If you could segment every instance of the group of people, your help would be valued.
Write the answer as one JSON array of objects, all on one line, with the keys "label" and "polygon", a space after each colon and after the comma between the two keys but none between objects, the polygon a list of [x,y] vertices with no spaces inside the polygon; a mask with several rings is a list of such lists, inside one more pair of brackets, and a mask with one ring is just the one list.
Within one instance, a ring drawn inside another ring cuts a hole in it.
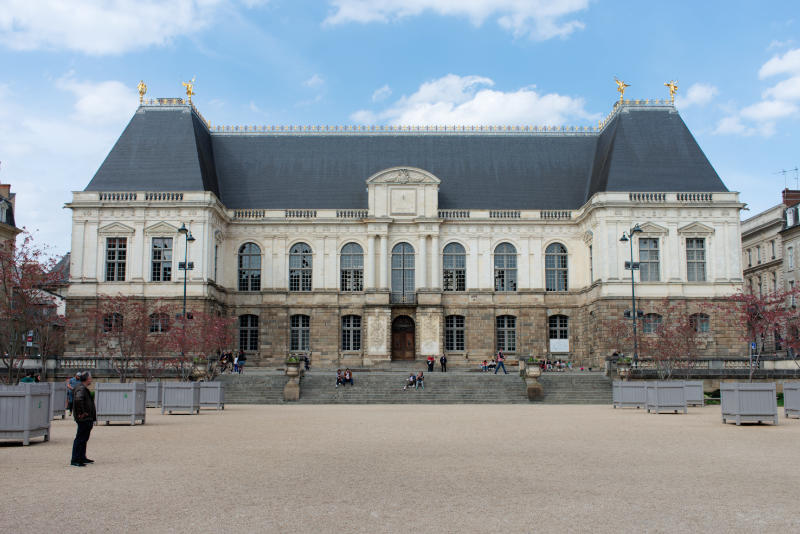
[{"label": "group of people", "polygon": [[220,370],[221,374],[228,373],[235,373],[242,374],[243,369],[247,358],[245,354],[241,349],[237,352],[231,351],[222,352],[219,359],[220,365]]},{"label": "group of people", "polygon": [[504,364],[505,359],[504,355],[502,351],[498,351],[497,355],[490,360],[492,361],[483,360],[480,365],[481,371],[487,372],[494,370],[495,375],[501,369],[503,370],[504,374],[508,374]]},{"label": "group of people", "polygon": [[353,373],[348,367],[343,371],[337,368],[336,383],[336,389],[341,385],[344,387],[348,383],[352,386],[354,386]]},{"label": "group of people", "polygon": [[[440,372],[447,372],[447,359],[445,355],[442,355],[439,360],[440,364]],[[435,359],[432,355],[427,357],[427,364],[429,372],[434,372]]]},{"label": "group of people", "polygon": [[41,381],[41,375],[37,374],[33,371],[27,371],[26,376],[20,379],[20,383],[37,383]]},{"label": "group of people", "polygon": [[410,373],[403,388],[404,391],[408,389],[418,389],[420,388],[424,390],[424,374],[421,370],[418,374]]}]

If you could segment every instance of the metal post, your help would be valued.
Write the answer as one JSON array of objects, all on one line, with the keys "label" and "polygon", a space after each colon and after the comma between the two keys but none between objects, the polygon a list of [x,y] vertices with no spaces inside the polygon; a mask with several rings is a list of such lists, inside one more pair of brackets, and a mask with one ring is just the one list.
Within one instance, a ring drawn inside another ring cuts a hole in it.
[{"label": "metal post", "polygon": [[188,267],[188,248],[189,236],[190,235],[186,234],[185,245],[185,250],[184,271],[183,304],[183,315],[184,321],[186,318],[186,311],[187,289]]},{"label": "metal post", "polygon": [[631,270],[632,301],[633,330],[634,344],[634,354],[633,361],[638,363],[638,350],[637,327],[637,315],[635,299],[635,271],[633,268],[633,232],[631,232],[630,244]]}]

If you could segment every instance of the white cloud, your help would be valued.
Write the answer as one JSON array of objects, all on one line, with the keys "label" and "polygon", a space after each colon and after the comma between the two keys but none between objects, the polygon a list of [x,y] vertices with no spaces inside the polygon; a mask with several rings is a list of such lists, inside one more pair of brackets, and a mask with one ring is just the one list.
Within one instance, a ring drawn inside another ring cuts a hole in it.
[{"label": "white cloud", "polygon": [[730,134],[751,135],[755,132],[750,128],[746,127],[738,116],[734,115],[723,118],[720,120],[715,130],[715,133],[720,134]]},{"label": "white cloud", "polygon": [[[194,33],[211,23],[222,8],[234,4],[236,0],[174,0],[167,2],[159,0],[115,0],[111,1],[89,0],[4,0],[0,15],[0,44],[14,50],[67,49],[94,55],[117,54],[148,47],[165,45],[177,37]],[[260,3],[256,0],[242,0],[245,6],[252,7]]]},{"label": "white cloud", "polygon": [[351,119],[359,123],[382,123],[404,125],[493,125],[504,124],[563,125],[569,123],[594,121],[598,116],[585,111],[583,99],[560,95],[555,93],[543,94],[536,91],[534,87],[526,87],[507,92],[492,89],[494,81],[486,77],[449,74],[441,78],[423,83],[416,92],[409,96],[404,96],[381,111],[359,110],[351,115]]},{"label": "white cloud", "polygon": [[318,88],[324,86],[325,82],[324,78],[318,74],[313,74],[311,77],[303,82],[303,85],[310,88]]},{"label": "white cloud", "polygon": [[533,39],[544,40],[556,37],[565,37],[577,30],[583,29],[584,25],[581,21],[569,18],[578,12],[588,8],[589,0],[330,0],[334,9],[324,23],[330,25],[342,24],[350,22],[367,23],[378,22],[385,23],[395,19],[417,16],[427,11],[443,16],[455,16],[468,18],[473,25],[480,26],[488,18],[495,18],[497,24],[517,37],[526,35]]},{"label": "white cloud", "polygon": [[691,106],[702,106],[710,102],[719,92],[716,86],[702,83],[696,83],[691,86],[688,89],[685,97],[676,97],[676,105],[681,108],[687,108]]},{"label": "white cloud", "polygon": [[384,85],[378,89],[373,92],[372,97],[372,102],[376,102],[384,100],[389,97],[392,93],[391,89],[388,85]]},{"label": "white cloud", "polygon": [[771,98],[777,100],[800,100],[800,75],[782,81],[763,92],[762,97],[767,98]]},{"label": "white cloud", "polygon": [[790,46],[795,43],[793,39],[788,39],[784,41],[776,40],[771,41],[767,48],[769,50],[777,48],[784,48]]},{"label": "white cloud", "polygon": [[70,73],[56,81],[56,87],[72,93],[76,97],[74,118],[87,123],[117,123],[122,120],[129,119],[132,115],[138,102],[138,96],[132,87],[117,81],[106,81],[95,83],[75,80],[74,73]]},{"label": "white cloud", "polygon": [[759,78],[761,79],[780,74],[800,74],[800,49],[794,49],[787,52],[782,56],[776,56],[772,58],[763,65],[759,71]]},{"label": "white cloud", "polygon": [[744,108],[739,112],[741,117],[754,121],[771,121],[789,116],[794,114],[798,111],[798,107],[792,103],[780,101],[761,101]]}]

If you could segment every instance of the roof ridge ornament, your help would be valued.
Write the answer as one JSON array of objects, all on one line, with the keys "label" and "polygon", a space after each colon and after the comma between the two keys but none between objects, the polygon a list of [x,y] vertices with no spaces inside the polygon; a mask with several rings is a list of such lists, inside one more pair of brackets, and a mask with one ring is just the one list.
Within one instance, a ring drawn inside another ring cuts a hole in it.
[{"label": "roof ridge ornament", "polygon": [[664,86],[668,87],[670,95],[671,102],[674,106],[675,97],[675,93],[676,94],[678,89],[678,85],[677,80],[670,80],[669,82],[665,83],[664,82]]},{"label": "roof ridge ornament", "polygon": [[620,98],[619,102],[622,103],[624,99],[625,88],[630,87],[630,85],[619,79],[615,76],[615,81],[617,85],[617,90],[620,94]]},{"label": "roof ridge ornament", "polygon": [[139,96],[139,104],[142,105],[144,100],[144,97],[147,91],[147,85],[142,81],[144,80],[140,80],[139,85],[138,83],[137,88]]},{"label": "roof ridge ornament", "polygon": [[196,93],[193,90],[195,80],[195,76],[194,75],[190,82],[182,82],[182,84],[186,90],[187,101],[190,105],[192,96]]}]

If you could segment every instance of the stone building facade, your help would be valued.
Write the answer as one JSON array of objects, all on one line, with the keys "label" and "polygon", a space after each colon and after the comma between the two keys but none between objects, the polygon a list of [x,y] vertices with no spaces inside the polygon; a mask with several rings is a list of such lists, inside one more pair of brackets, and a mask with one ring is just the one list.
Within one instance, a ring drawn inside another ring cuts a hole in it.
[{"label": "stone building facade", "polygon": [[[193,264],[186,286],[190,309],[213,309],[239,318],[238,346],[250,354],[249,362],[265,365],[279,364],[290,352],[307,352],[318,366],[364,366],[444,354],[452,365],[472,365],[502,349],[513,359],[529,355],[569,359],[577,364],[596,365],[616,347],[603,326],[605,318],[620,317],[630,306],[629,244],[620,242],[620,236],[638,222],[643,231],[634,235],[634,259],[643,265],[636,273],[637,307],[645,312],[666,297],[688,304],[719,300],[742,288],[738,193],[727,191],[671,103],[627,102],[617,106],[600,128],[466,127],[413,128],[365,127],[336,128],[210,127],[190,103],[170,99],[143,104],[87,188],[72,195],[73,228],[70,272],[68,356],[92,353],[87,315],[99,294],[121,294],[178,303],[183,295],[183,255]],[[705,352],[717,354],[740,350],[736,335],[712,315]],[[188,243],[180,225],[188,226],[195,241]]]},{"label": "stone building facade", "polygon": [[15,193],[12,193],[10,184],[0,184],[0,247],[4,246],[9,241],[14,241],[21,230],[16,227],[14,214],[15,204]]}]

